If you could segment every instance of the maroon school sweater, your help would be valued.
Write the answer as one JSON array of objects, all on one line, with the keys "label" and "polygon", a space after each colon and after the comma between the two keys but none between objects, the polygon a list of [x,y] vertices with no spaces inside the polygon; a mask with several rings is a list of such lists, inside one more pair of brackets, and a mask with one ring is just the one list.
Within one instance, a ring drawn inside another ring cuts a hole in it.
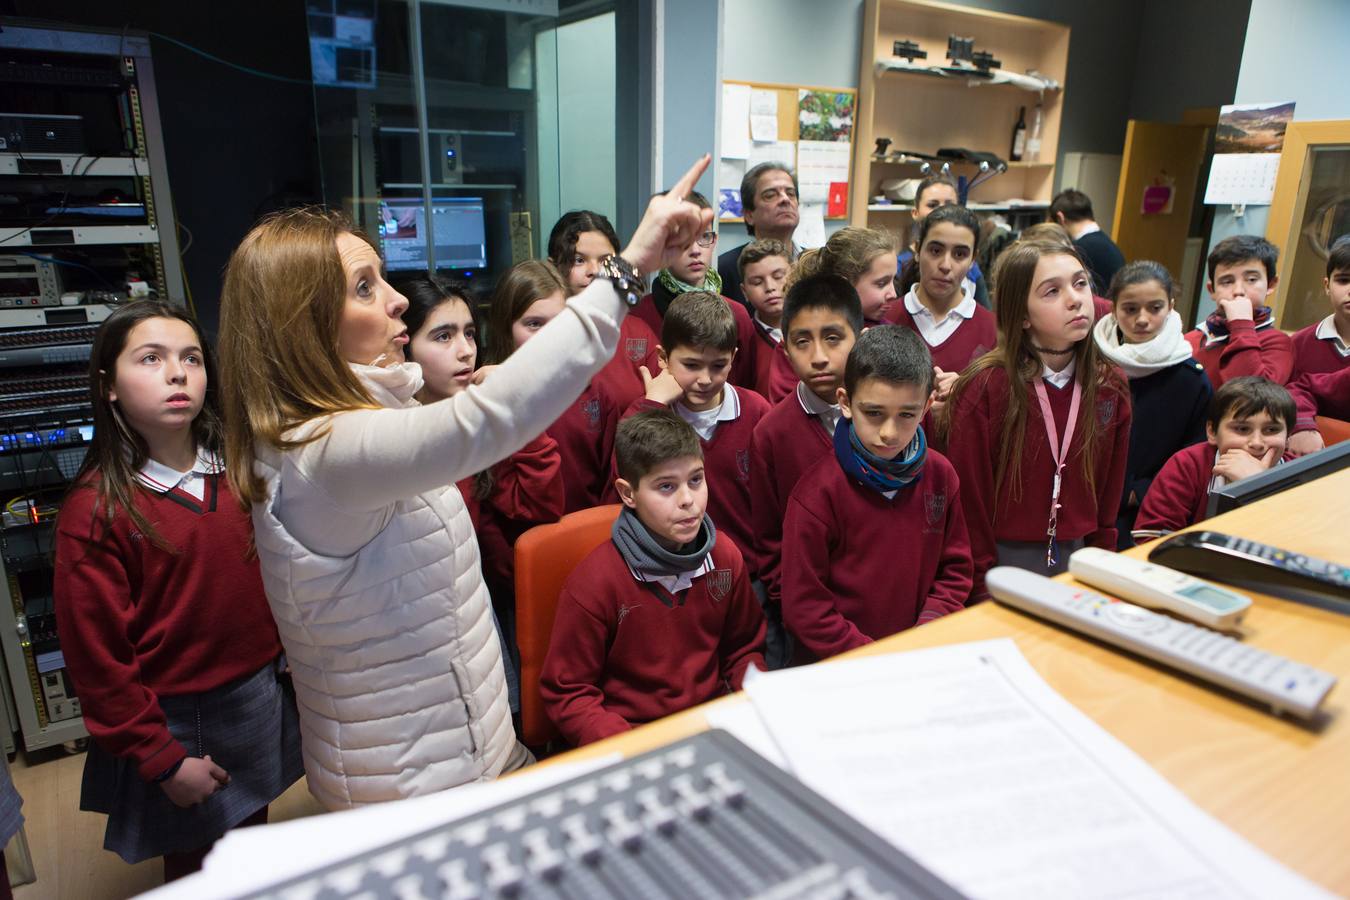
[{"label": "maroon school sweater", "polygon": [[1257,330],[1249,319],[1229,323],[1230,333],[1227,339],[1205,348],[1206,335],[1199,328],[1184,335],[1192,347],[1194,358],[1203,365],[1215,391],[1228,379],[1249,375],[1260,375],[1282,385],[1289,381],[1293,366],[1293,347],[1290,337],[1273,325]]},{"label": "maroon school sweater", "polygon": [[[718,423],[709,441],[699,440],[703,450],[708,496],[707,513],[721,533],[731,538],[743,554],[750,579],[758,577],[759,563],[758,542],[751,508],[752,496],[750,443],[756,426],[770,410],[769,403],[752,390],[738,389],[728,383],[724,389],[736,391],[740,404],[740,414],[736,419]],[[639,412],[667,408],[656,402],[643,398],[628,408],[622,418],[627,418]]]},{"label": "maroon school sweater", "polygon": [[1303,375],[1287,386],[1299,412],[1295,431],[1316,429],[1315,417],[1319,415],[1342,420],[1350,420],[1350,366],[1334,372]]},{"label": "maroon school sweater", "polygon": [[[948,372],[963,372],[974,359],[995,348],[998,336],[996,320],[992,312],[985,308],[977,305],[973,316],[963,321],[961,325],[939,345],[930,347],[934,365]],[[901,299],[892,305],[887,317],[889,322],[909,328],[922,336]]]},{"label": "maroon school sweater", "polygon": [[959,480],[949,460],[930,449],[919,481],[899,490],[891,500],[846,475],[834,455],[820,460],[805,473],[792,491],[783,528],[782,605],[784,624],[817,659],[836,655],[963,608],[972,586],[973,565],[967,529],[961,506]]},{"label": "maroon school sweater", "polygon": [[[732,364],[729,380],[732,384],[753,389],[755,384],[755,329],[752,318],[743,304],[723,297],[733,314],[736,326],[738,351]],[[664,316],[664,311],[675,297],[658,279],[653,285],[653,292],[641,298],[638,304],[629,312],[629,317],[635,317],[646,323],[657,336],[661,335]]]},{"label": "maroon school sweater", "polygon": [[561,456],[562,476],[565,493],[564,512],[569,513],[601,505],[612,493],[611,464],[615,432],[621,409],[599,381],[592,381],[581,395],[554,424],[547,429],[547,434],[557,442]]},{"label": "maroon school sweater", "polygon": [[557,442],[545,432],[519,451],[492,467],[490,491],[484,501],[477,497],[477,476],[470,476],[456,483],[469,511],[479,545],[483,571],[491,588],[511,587],[514,583],[514,542],[524,531],[537,525],[555,522],[563,515],[566,499],[561,456]]},{"label": "maroon school sweater", "polygon": [[674,596],[657,584],[637,581],[612,541],[606,541],[572,570],[559,597],[550,643],[538,684],[548,715],[568,743],[578,747],[740,689],[746,669],[753,663],[762,669],[765,625],[737,547],[719,532],[711,556],[713,570],[695,578],[690,588]]},{"label": "maroon school sweater", "polygon": [[632,315],[626,315],[620,327],[620,335],[615,355],[600,371],[595,377],[595,381],[603,385],[619,409],[625,409],[645,394],[645,385],[639,369],[644,365],[654,377],[660,370],[658,352],[659,338],[643,320]]},{"label": "maroon school sweater", "polygon": [[749,350],[753,351],[755,374],[753,388],[772,405],[794,391],[799,380],[782,344],[771,335],[767,328],[752,318],[756,339]]},{"label": "maroon school sweater", "polygon": [[1315,335],[1320,322],[1304,328],[1295,333],[1291,339],[1294,358],[1293,370],[1289,380],[1294,381],[1304,374],[1318,374],[1335,372],[1350,366],[1350,356],[1342,356],[1332,339],[1320,339]]},{"label": "maroon school sweater", "polygon": [[774,405],[755,428],[750,446],[751,488],[751,513],[758,542],[759,574],[771,602],[778,603],[781,599],[780,583],[781,545],[784,519],[790,495],[802,474],[823,457],[833,453],[832,440],[817,417],[805,412],[795,390]]},{"label": "maroon school sweater", "polygon": [[186,757],[188,751],[171,736],[157,698],[207,692],[254,673],[281,654],[281,645],[265,595],[257,559],[251,554],[252,519],[231,492],[224,474],[206,476],[203,501],[179,489],[159,495],[139,486],[133,489],[136,507],[172,549],[165,549],[144,535],[123,512],[110,522],[96,513],[96,494],[92,487],[73,491],[63,505],[56,527],[55,608],[61,647],[91,736],[109,753],[133,760],[142,779],[152,780]]},{"label": "maroon school sweater", "polygon": [[1173,532],[1206,519],[1209,489],[1213,474],[1216,449],[1206,441],[1187,447],[1173,455],[1164,465],[1152,482],[1142,501],[1132,532],[1140,542]]},{"label": "maroon school sweater", "polygon": [[[962,394],[958,407],[951,408],[951,427],[944,450],[960,477],[962,503],[971,538],[975,570],[974,600],[987,599],[983,576],[996,562],[997,541],[1045,542],[1055,469],[1040,407],[1032,386],[1028,384],[1027,416],[1021,454],[1014,463],[1021,473],[1021,493],[1015,492],[1014,464],[1010,464],[996,498],[995,479],[999,457],[1007,451],[1000,442],[1007,405],[1007,375],[1001,367],[982,370]],[[1114,551],[1116,547],[1116,522],[1126,468],[1131,417],[1130,395],[1124,380],[1117,375],[1098,389],[1095,409],[1083,408],[1079,416],[1096,415],[1099,430],[1094,461],[1095,491],[1082,476],[1082,427],[1076,429],[1063,477],[1057,533],[1060,542],[1083,538],[1087,544]],[[1059,436],[1064,435],[1073,387],[1059,389],[1046,385]]]}]

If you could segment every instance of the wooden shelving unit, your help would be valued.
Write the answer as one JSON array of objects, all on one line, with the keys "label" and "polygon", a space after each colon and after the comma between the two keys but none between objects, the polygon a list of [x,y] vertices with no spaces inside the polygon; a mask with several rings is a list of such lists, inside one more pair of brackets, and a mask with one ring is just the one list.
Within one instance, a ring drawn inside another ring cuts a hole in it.
[{"label": "wooden shelving unit", "polygon": [[[1036,102],[1043,104],[1042,145],[1038,159],[1009,164],[1009,170],[977,186],[969,196],[973,209],[1038,209],[1049,204],[1053,190],[1069,44],[1070,28],[1058,23],[924,0],[865,0],[859,80],[859,100],[854,142],[854,186],[850,203],[851,221],[894,230],[908,226],[908,211],[904,206],[875,204],[881,182],[893,178],[920,177],[921,159],[901,155],[904,151],[931,154],[943,147],[962,147],[1006,157],[1019,106],[1026,106],[1029,130]],[[963,77],[944,78],[915,72],[887,70],[881,63],[891,60],[894,40],[915,40],[930,56],[921,62],[939,66],[945,62],[949,34],[973,38],[976,50],[986,50],[1002,61],[1002,69],[1018,73],[1035,72],[1045,80],[1062,86],[1057,90],[1031,91],[1009,84],[974,83]],[[890,137],[892,154],[883,159],[874,155],[877,137]],[[952,175],[977,175],[974,164],[952,162]]]}]

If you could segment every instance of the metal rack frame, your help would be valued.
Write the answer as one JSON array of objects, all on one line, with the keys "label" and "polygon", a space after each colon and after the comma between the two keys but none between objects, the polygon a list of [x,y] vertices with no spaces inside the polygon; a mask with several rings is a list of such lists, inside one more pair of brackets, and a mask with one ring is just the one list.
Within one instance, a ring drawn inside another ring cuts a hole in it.
[{"label": "metal rack frame", "polygon": [[[0,177],[13,178],[31,174],[33,162],[46,162],[51,174],[76,178],[117,176],[137,179],[145,205],[146,222],[132,225],[46,225],[0,229],[0,251],[99,245],[128,245],[144,247],[152,270],[140,273],[153,280],[160,298],[182,306],[186,297],[149,41],[145,34],[109,32],[9,21],[0,33],[0,48],[113,58],[128,82],[125,90],[134,155],[114,156],[0,152]],[[0,686],[5,688],[5,717],[22,732],[22,745],[29,751],[63,744],[87,737],[82,717],[50,720],[29,631],[24,599],[19,593],[19,572],[6,559],[39,557],[54,539],[53,523],[8,528],[0,538],[5,553],[0,559],[0,643],[5,663]],[[93,325],[107,317],[110,307],[83,305],[0,310],[0,333],[16,328],[53,327],[70,324],[75,316]],[[38,407],[6,424],[3,430],[18,429],[41,422],[67,422],[87,415],[87,403],[76,408]]]}]

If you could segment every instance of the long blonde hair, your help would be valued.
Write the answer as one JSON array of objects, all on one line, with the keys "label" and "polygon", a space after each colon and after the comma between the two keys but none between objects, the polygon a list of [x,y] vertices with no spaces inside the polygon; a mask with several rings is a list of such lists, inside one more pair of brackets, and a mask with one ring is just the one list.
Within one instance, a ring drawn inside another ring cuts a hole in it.
[{"label": "long blonde hair", "polygon": [[[1032,349],[1024,327],[1036,269],[1042,257],[1067,254],[1087,268],[1081,256],[1071,244],[1067,246],[1054,239],[1019,240],[1000,256],[995,272],[995,307],[999,329],[998,346],[973,362],[957,380],[938,427],[942,442],[950,439],[952,424],[961,400],[974,381],[988,369],[1003,368],[1008,384],[1007,404],[999,444],[1003,449],[995,468],[995,497],[999,496],[1011,461],[1021,460],[1029,405],[1028,383],[1041,373],[1044,365]],[[1110,386],[1119,393],[1123,386],[1110,365],[1100,355],[1095,341],[1090,333],[1074,347],[1075,376],[1083,392],[1076,432],[1083,437],[1079,449],[1081,472],[1090,489],[1095,490],[1095,454],[1103,425],[1099,424],[1097,402],[1099,387]],[[1013,465],[1012,500],[1021,496],[1021,469]],[[1089,299],[1088,316],[1092,313]]]},{"label": "long blonde hair", "polygon": [[318,438],[322,429],[302,440],[287,440],[286,433],[301,424],[332,413],[376,406],[338,351],[338,334],[347,291],[347,278],[335,243],[341,234],[349,233],[369,242],[344,215],[333,211],[313,207],[289,210],[269,216],[253,228],[234,251],[226,268],[221,298],[220,347],[227,468],[231,483],[246,506],[265,499],[265,485],[252,469],[256,448],[261,444],[285,451]]},{"label": "long blonde hair", "polygon": [[534,302],[560,292],[566,297],[569,293],[567,283],[551,261],[527,260],[513,266],[499,281],[491,299],[488,314],[488,356],[491,363],[500,364],[515,351],[511,327],[529,308]]},{"label": "long blonde hair", "polygon": [[844,278],[851,286],[865,273],[877,257],[887,253],[899,254],[899,242],[895,235],[885,230],[858,227],[845,227],[834,233],[823,247],[805,251],[791,269],[784,288],[785,293],[800,279],[817,274],[831,274]]}]

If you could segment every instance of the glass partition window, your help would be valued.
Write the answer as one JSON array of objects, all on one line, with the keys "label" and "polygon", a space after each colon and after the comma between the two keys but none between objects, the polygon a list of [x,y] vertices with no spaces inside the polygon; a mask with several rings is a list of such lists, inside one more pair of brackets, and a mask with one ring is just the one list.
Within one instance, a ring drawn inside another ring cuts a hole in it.
[{"label": "glass partition window", "polygon": [[414,8],[401,0],[308,0],[324,201],[351,214],[359,226],[380,243],[391,273],[431,272],[490,283],[517,261],[543,255],[549,229],[563,211],[584,206],[613,215],[615,186],[614,81],[614,32],[612,7],[551,2],[422,2]]}]

